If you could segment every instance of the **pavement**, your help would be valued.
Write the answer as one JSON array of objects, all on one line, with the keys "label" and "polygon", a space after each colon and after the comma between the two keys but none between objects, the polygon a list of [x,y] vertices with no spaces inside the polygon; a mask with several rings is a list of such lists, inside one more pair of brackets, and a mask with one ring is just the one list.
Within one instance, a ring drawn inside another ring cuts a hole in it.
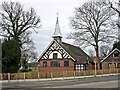
[{"label": "pavement", "polygon": [[[118,80],[114,80],[110,81],[96,82],[98,83],[94,82],[88,83],[79,84],[77,84],[73,85],[75,84],[71,85],[60,86],[56,86],[52,87],[52,88],[118,88]],[[47,88],[51,88],[51,87],[45,87]]]}]

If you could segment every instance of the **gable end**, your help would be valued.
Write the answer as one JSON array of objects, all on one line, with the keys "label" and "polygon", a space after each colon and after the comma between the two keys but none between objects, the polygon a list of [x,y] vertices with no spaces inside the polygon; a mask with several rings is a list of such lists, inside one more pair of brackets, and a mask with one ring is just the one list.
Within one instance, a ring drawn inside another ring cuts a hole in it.
[{"label": "gable end", "polygon": [[53,40],[45,50],[41,55],[39,59],[38,58],[38,63],[40,59],[41,60],[53,59],[53,53],[58,53],[58,59],[69,59],[67,58],[72,59],[75,61],[75,59],[70,55],[69,54],[56,40]]}]

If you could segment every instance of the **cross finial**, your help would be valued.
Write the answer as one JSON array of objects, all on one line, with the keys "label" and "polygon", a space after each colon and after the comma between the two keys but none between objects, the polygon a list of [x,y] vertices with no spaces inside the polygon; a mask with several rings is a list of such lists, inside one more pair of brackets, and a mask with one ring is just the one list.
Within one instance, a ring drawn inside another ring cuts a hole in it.
[{"label": "cross finial", "polygon": [[57,17],[59,15],[58,11],[57,13]]},{"label": "cross finial", "polygon": [[58,21],[58,17],[59,13],[57,13],[57,19]]}]

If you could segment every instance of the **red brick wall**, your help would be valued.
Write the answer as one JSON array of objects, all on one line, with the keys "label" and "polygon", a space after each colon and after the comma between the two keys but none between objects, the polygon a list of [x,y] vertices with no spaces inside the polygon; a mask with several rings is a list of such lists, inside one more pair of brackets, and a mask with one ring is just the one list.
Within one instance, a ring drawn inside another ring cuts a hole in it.
[{"label": "red brick wall", "polygon": [[[88,66],[87,64],[87,69],[95,69],[95,64],[88,63],[90,64]],[[96,68],[97,70],[97,66],[96,64]]]},{"label": "red brick wall", "polygon": [[88,66],[87,64],[87,69],[92,69],[92,64],[90,62]]},{"label": "red brick wall", "polygon": [[108,64],[112,62],[103,62],[102,65],[102,69],[109,69]]},{"label": "red brick wall", "polygon": [[[39,65],[39,72],[44,72],[57,71],[74,71],[74,61],[73,63],[72,59],[61,59],[57,60],[40,60]],[[60,61],[60,67],[51,67],[51,61]],[[69,61],[69,67],[64,67],[64,61]],[[47,67],[43,67],[43,62],[46,61],[47,61]]]},{"label": "red brick wall", "polygon": [[[109,68],[108,64],[111,63],[113,62],[110,62],[102,62],[102,69],[109,69]],[[120,63],[120,62],[114,62],[115,63]]]}]

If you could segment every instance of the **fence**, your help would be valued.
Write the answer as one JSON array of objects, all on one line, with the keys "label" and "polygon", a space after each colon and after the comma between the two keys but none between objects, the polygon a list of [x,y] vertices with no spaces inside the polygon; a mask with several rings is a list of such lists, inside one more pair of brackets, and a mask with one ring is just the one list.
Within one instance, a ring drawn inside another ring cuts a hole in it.
[{"label": "fence", "polygon": [[[0,80],[8,80],[9,83],[11,79],[12,80],[18,80],[33,79],[39,79],[37,80],[41,79],[46,78],[51,78],[52,81],[52,78],[56,78],[61,77],[64,79],[66,77],[72,77],[83,76],[87,76],[94,75],[95,70],[94,72],[94,70],[87,70],[85,71],[67,71],[59,72],[61,71],[57,72],[31,72],[17,73],[6,73],[0,74]],[[120,73],[120,69],[111,69],[113,70],[109,69],[104,69],[106,70],[96,70],[96,76],[97,75],[109,74]]]}]

